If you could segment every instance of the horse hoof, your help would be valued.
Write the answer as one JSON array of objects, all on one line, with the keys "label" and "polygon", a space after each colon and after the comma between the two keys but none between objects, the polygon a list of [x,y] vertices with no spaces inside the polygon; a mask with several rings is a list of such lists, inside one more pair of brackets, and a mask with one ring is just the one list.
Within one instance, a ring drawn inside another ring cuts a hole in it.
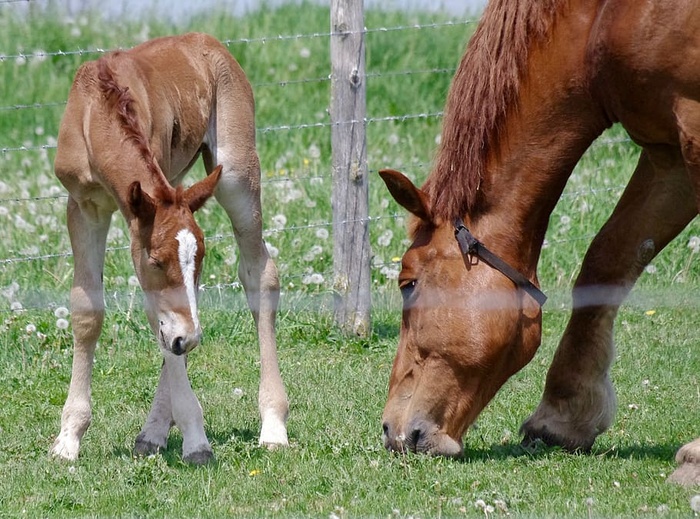
[{"label": "horse hoof", "polygon": [[214,461],[214,456],[212,451],[205,449],[188,454],[183,456],[183,460],[187,463],[194,465],[204,465]]},{"label": "horse hoof", "polygon": [[78,458],[79,446],[79,442],[68,439],[63,435],[61,434],[56,439],[50,451],[50,456],[55,459],[59,459],[67,461],[74,461]]},{"label": "horse hoof", "polygon": [[700,485],[700,464],[694,463],[682,463],[669,477],[667,481],[681,485],[685,487],[690,487]]},{"label": "horse hoof", "polygon": [[136,456],[143,457],[159,453],[162,448],[160,445],[148,441],[137,439],[132,452]]}]

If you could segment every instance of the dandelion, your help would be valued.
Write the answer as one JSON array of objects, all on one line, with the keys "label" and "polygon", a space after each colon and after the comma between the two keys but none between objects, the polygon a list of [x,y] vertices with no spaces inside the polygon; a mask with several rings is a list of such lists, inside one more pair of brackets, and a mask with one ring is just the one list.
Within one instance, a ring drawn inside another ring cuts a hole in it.
[{"label": "dandelion", "polygon": [[269,257],[273,259],[277,258],[279,255],[279,249],[269,243],[265,242],[265,244]]},{"label": "dandelion", "polygon": [[700,253],[700,236],[693,236],[689,239],[688,246],[694,254]]},{"label": "dandelion", "polygon": [[324,280],[323,274],[318,273],[314,272],[303,276],[302,281],[303,285],[319,285],[323,284]]},{"label": "dandelion", "polygon": [[311,50],[306,47],[302,47],[300,50],[299,54],[301,58],[308,59],[311,55]]},{"label": "dandelion", "polygon": [[652,275],[657,274],[658,270],[656,266],[649,264],[644,269],[645,272]]},{"label": "dandelion", "polygon": [[70,474],[74,474],[76,471],[76,467],[72,465],[68,467],[68,471]]},{"label": "dandelion", "polygon": [[31,335],[35,333],[36,331],[36,327],[34,324],[30,323],[26,326],[25,330],[27,334],[27,335]]},{"label": "dandelion", "polygon": [[655,315],[656,311],[656,310],[651,309],[646,311],[643,313],[647,316],[651,316]]},{"label": "dandelion", "polygon": [[695,512],[696,516],[700,511],[700,494],[697,494],[690,498],[690,503],[691,509]]},{"label": "dandelion", "polygon": [[69,326],[69,321],[63,318],[60,318],[56,320],[56,327],[60,330],[67,330]]},{"label": "dandelion", "polygon": [[400,140],[398,135],[394,133],[392,133],[388,138],[388,143],[391,145],[395,145],[399,143],[399,139]]},{"label": "dandelion", "polygon": [[9,210],[4,206],[0,206],[0,216],[5,216],[9,215]]},{"label": "dandelion", "polygon": [[387,209],[389,206],[389,200],[386,198],[382,198],[382,199],[380,202],[380,207],[383,209]]},{"label": "dandelion", "polygon": [[399,271],[395,265],[388,265],[390,266],[385,266],[381,267],[380,272],[383,275],[388,279],[393,280],[398,279],[399,273]]},{"label": "dandelion", "polygon": [[323,248],[319,245],[314,245],[310,250],[305,253],[303,257],[304,261],[310,262],[314,260],[318,255],[322,254],[323,250]]},{"label": "dandelion", "polygon": [[234,388],[233,393],[234,397],[238,398],[240,399],[243,395],[244,393],[243,389],[236,387],[238,388]]},{"label": "dandelion", "polygon": [[571,218],[567,215],[562,215],[560,218],[560,222],[563,226],[567,226],[570,225],[571,221]]},{"label": "dandelion", "polygon": [[46,51],[42,50],[35,50],[33,54],[33,62],[38,63],[44,62],[47,58],[47,54]]},{"label": "dandelion", "polygon": [[20,312],[23,310],[23,306],[21,302],[15,301],[11,303],[11,311],[16,312]]},{"label": "dandelion", "polygon": [[384,232],[377,240],[379,245],[384,247],[389,246],[393,237],[393,232],[389,229],[388,229],[384,231]]},{"label": "dandelion", "polygon": [[4,182],[0,181],[0,194],[8,193],[9,189],[8,185]]},{"label": "dandelion", "polygon": [[129,277],[128,281],[128,285],[131,287],[139,287],[140,285],[140,283],[138,279],[135,275],[133,275]]},{"label": "dandelion", "polygon": [[15,61],[16,65],[21,66],[25,64],[26,64],[27,61],[25,56],[23,55],[18,55]]},{"label": "dandelion", "polygon": [[257,469],[254,469],[250,471],[249,474],[250,477],[254,477],[260,474],[261,474],[261,470]]},{"label": "dandelion", "polygon": [[319,159],[321,155],[321,151],[318,145],[314,144],[310,145],[307,151],[308,154],[311,159]]},{"label": "dandelion", "polygon": [[315,235],[318,238],[324,240],[328,239],[329,235],[329,231],[324,228],[320,228],[316,230]]},{"label": "dandelion", "polygon": [[55,309],[54,314],[56,318],[65,318],[69,315],[69,311],[66,307],[60,306]]},{"label": "dandelion", "polygon": [[41,136],[44,135],[45,132],[44,127],[40,126],[37,126],[35,129],[35,133],[37,136]]},{"label": "dandelion", "polygon": [[283,214],[278,214],[272,217],[272,227],[278,230],[282,229],[286,226],[287,222],[287,217]]}]

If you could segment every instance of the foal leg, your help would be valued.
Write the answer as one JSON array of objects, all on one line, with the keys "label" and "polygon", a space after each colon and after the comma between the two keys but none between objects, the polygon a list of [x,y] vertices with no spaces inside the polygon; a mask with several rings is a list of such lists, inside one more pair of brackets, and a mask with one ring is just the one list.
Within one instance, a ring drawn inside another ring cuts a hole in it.
[{"label": "foal leg", "polygon": [[537,409],[521,427],[524,445],[536,439],[571,450],[589,450],[597,436],[609,427],[615,415],[616,398],[609,376],[609,370],[614,357],[613,324],[618,308],[649,261],[688,224],[697,212],[686,173],[680,160],[675,158],[672,169],[662,170],[654,166],[647,153],[643,152],[635,172],[609,220],[595,238],[586,255],[573,291],[573,312],[548,372],[543,397]]},{"label": "foal leg", "polygon": [[174,422],[172,410],[171,397],[166,365],[164,361],[161,369],[161,373],[151,409],[145,423],[135,441],[134,454],[143,456],[157,453],[161,450],[165,449],[169,432]]},{"label": "foal leg", "polygon": [[78,456],[80,442],[91,421],[91,381],[95,347],[100,334],[104,318],[104,304],[102,276],[107,236],[112,213],[100,211],[95,205],[86,206],[83,211],[72,197],[68,197],[67,219],[74,260],[74,277],[70,297],[72,328],[74,340],[74,348],[71,379],[67,399],[63,408],[60,432],[51,449],[51,455],[69,460],[75,460]]},{"label": "foal leg", "polygon": [[247,301],[257,327],[260,350],[261,372],[258,403],[262,422],[259,444],[271,447],[288,444],[286,421],[288,413],[288,400],[279,369],[276,346],[275,325],[279,296],[279,284],[276,266],[269,256],[262,238],[261,208],[259,183],[260,173],[258,158],[254,148],[249,148],[249,152],[238,168],[226,163],[215,196],[226,211],[232,223],[234,234],[240,249],[239,277],[245,290]]}]

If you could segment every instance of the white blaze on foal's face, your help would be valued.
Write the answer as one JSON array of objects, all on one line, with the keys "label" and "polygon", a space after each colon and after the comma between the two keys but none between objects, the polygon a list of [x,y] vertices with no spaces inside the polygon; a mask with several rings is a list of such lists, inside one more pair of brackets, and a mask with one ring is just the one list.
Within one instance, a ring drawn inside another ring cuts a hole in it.
[{"label": "white blaze on foal's face", "polygon": [[175,237],[179,244],[178,251],[178,256],[184,285],[190,310],[191,316],[195,330],[199,330],[199,324],[197,312],[196,264],[196,259],[198,246],[196,238],[192,232],[186,229],[181,229]]}]

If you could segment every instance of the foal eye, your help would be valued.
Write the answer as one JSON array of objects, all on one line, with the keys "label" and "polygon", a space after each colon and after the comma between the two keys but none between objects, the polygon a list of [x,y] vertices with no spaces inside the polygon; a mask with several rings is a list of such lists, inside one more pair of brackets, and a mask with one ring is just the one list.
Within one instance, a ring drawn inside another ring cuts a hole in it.
[{"label": "foal eye", "polygon": [[149,265],[153,268],[162,270],[163,269],[163,265],[160,260],[151,256],[150,256],[148,260]]}]

